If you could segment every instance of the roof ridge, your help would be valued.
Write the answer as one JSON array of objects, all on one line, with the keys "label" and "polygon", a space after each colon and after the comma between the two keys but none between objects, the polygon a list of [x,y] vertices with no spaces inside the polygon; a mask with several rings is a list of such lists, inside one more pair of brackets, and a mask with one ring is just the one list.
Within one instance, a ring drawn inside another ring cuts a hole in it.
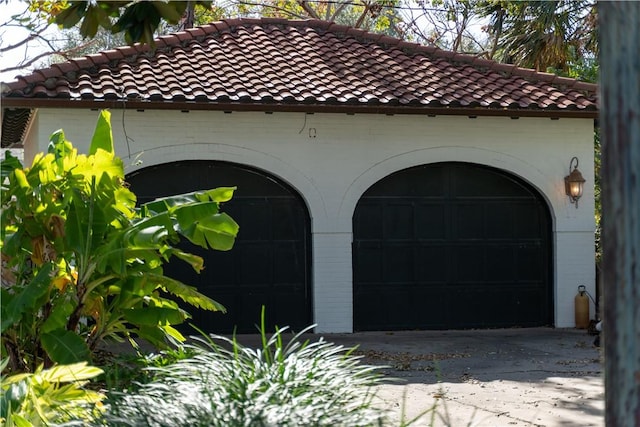
[{"label": "roof ridge", "polygon": [[524,78],[530,80],[539,81],[554,85],[558,85],[580,90],[595,92],[598,84],[585,82],[574,78],[564,77],[551,73],[541,72],[534,69],[516,66],[515,64],[508,64],[485,58],[477,54],[461,53],[442,49],[436,46],[417,43],[351,26],[340,24],[335,22],[316,19],[292,19],[264,17],[259,18],[236,18],[224,19],[199,26],[185,31],[200,29],[207,35],[217,32],[204,29],[213,27],[219,32],[241,26],[258,25],[287,25],[298,28],[314,28],[333,33],[341,33],[355,38],[397,47],[406,51],[421,53],[451,61],[466,63],[472,66]]},{"label": "roof ridge", "polygon": [[[169,48],[190,40],[195,40],[217,33],[229,32],[238,27],[278,25],[300,28],[312,28],[336,34],[342,34],[362,40],[398,48],[410,53],[421,54],[454,62],[465,63],[473,67],[523,78],[529,81],[537,81],[582,91],[597,92],[597,84],[517,66],[513,64],[506,64],[477,55],[450,51],[433,46],[416,43],[354,27],[317,19],[296,19],[290,20],[282,18],[261,17],[259,18],[228,18],[176,32],[160,36],[154,39],[156,49]],[[54,64],[47,68],[34,71],[31,75],[16,77],[30,83],[34,75],[38,74],[46,79],[62,76],[67,73],[107,63],[111,61],[152,51],[150,46],[139,43],[118,47],[68,60],[62,63]]]},{"label": "roof ridge", "polygon": [[499,62],[495,60],[484,58],[478,54],[463,53],[442,49],[433,45],[426,45],[408,41],[398,38],[358,28],[315,19],[307,20],[288,20],[289,25],[300,27],[308,26],[319,27],[334,33],[339,32],[358,38],[365,39],[411,51],[418,52],[456,62],[462,62],[470,65],[525,78],[568,87],[578,90],[597,91],[597,84],[586,82],[573,78],[560,76],[552,73],[541,72],[534,69]]}]

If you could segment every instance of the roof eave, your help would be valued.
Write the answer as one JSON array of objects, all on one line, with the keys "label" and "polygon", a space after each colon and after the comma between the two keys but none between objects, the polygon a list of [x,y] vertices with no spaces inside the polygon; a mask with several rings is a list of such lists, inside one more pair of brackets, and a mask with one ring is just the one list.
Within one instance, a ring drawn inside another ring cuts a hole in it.
[{"label": "roof eave", "polygon": [[2,97],[3,108],[62,108],[111,109],[160,110],[198,110],[221,111],[284,112],[367,114],[450,115],[481,116],[534,117],[565,118],[598,118],[598,111],[594,109],[541,109],[466,107],[388,105],[378,104],[367,105],[361,104],[315,104],[293,103],[201,102],[177,101],[149,101],[132,99],[122,100],[101,100],[87,99],[83,100],[26,98],[20,98]]}]

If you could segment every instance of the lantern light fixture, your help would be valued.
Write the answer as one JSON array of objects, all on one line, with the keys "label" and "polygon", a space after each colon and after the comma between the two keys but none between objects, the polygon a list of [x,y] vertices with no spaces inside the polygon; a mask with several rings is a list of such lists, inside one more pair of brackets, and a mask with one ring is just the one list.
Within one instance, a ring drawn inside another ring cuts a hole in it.
[{"label": "lantern light fixture", "polygon": [[567,196],[569,196],[570,202],[574,204],[577,209],[578,205],[578,201],[583,193],[583,189],[585,180],[582,175],[578,168],[579,161],[577,157],[573,157],[570,162],[570,166],[569,168],[570,174],[564,178],[565,182],[565,191]]}]

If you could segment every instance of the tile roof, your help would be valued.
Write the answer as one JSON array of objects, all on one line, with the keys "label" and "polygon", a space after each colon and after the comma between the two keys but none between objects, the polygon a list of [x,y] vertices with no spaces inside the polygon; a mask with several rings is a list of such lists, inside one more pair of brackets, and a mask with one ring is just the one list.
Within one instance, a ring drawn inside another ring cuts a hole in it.
[{"label": "tile roof", "polygon": [[487,60],[479,57],[446,51],[328,22],[314,20],[292,21],[270,18],[255,19],[230,19],[160,37],[156,42],[155,52],[140,44],[114,49],[53,65],[6,84],[2,96],[3,104],[14,107],[63,106],[122,107],[124,99],[131,108],[240,109],[278,111],[309,111],[463,114],[573,115],[593,117],[597,115],[596,85]]}]

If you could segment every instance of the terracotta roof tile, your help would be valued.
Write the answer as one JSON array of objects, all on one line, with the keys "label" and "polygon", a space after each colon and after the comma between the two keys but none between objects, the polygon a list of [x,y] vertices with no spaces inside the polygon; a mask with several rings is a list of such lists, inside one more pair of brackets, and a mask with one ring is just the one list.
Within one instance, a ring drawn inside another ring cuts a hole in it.
[{"label": "terracotta roof tile", "polygon": [[34,110],[19,108],[17,109],[5,109],[3,113],[2,130],[2,147],[21,146],[23,138],[23,136]]},{"label": "terracotta roof tile", "polygon": [[432,46],[423,46],[333,23],[313,20],[292,21],[276,18],[257,19],[229,19],[159,38],[154,51],[140,44],[115,49],[58,64],[8,83],[2,99],[15,101],[13,106],[36,99],[68,99],[69,107],[77,100],[100,101],[123,98],[145,102],[191,102],[203,108],[232,108],[248,104],[274,111],[274,103],[282,108],[298,105],[335,108],[358,106],[373,106],[377,112],[381,105],[397,108],[400,114],[404,108],[441,109],[448,114],[456,108],[479,110],[476,115],[492,109],[554,113],[558,111],[591,112],[591,117],[597,113],[596,85],[499,63],[474,56],[445,51]]}]

